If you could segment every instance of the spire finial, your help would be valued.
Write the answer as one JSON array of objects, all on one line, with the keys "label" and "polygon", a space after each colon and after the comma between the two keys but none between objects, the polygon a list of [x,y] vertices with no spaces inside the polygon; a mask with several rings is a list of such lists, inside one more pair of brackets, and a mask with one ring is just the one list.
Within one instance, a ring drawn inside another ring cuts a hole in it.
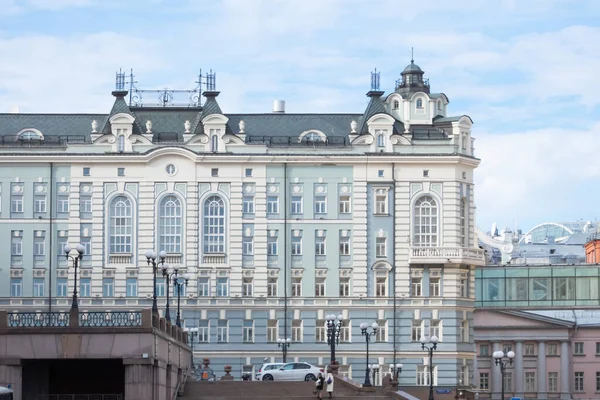
[{"label": "spire finial", "polygon": [[414,64],[414,47],[411,47],[411,64]]}]

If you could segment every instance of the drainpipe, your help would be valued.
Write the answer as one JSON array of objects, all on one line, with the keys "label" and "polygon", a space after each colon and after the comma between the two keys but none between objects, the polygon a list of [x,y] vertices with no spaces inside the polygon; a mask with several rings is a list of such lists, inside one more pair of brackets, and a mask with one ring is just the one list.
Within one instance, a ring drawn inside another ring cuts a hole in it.
[{"label": "drainpipe", "polygon": [[48,235],[49,239],[49,274],[48,291],[49,295],[48,300],[48,313],[52,312],[52,274],[54,265],[53,250],[53,206],[54,202],[53,195],[53,164],[51,161],[50,166],[49,193],[49,211],[50,215],[49,220],[49,231]]},{"label": "drainpipe", "polygon": [[284,163],[284,179],[283,190],[284,196],[283,200],[284,212],[284,274],[284,335],[283,339],[287,340],[287,336],[288,298],[288,281],[287,277],[288,267],[288,262],[287,264],[288,257],[287,244],[288,246],[287,237],[288,230],[287,225],[287,212],[288,214],[287,199],[288,195],[287,188],[287,163]]},{"label": "drainpipe", "polygon": [[393,182],[392,213],[393,217],[392,232],[392,273],[393,283],[392,287],[393,301],[393,363],[395,367],[397,358],[397,307],[396,284],[396,242],[396,224],[395,201],[396,190],[395,167],[395,163],[392,163],[392,178]]}]

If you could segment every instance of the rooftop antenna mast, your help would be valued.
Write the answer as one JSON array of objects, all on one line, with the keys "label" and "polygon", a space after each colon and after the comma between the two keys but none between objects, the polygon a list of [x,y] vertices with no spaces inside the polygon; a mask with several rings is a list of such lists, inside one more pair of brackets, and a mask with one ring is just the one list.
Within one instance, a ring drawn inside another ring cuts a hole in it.
[{"label": "rooftop antenna mast", "polygon": [[120,68],[119,70],[116,74],[115,89],[117,91],[121,91],[125,90],[125,74]]},{"label": "rooftop antenna mast", "polygon": [[138,83],[138,82],[134,80],[134,78],[133,69],[130,69],[129,80],[127,83],[129,84],[129,105],[133,104],[132,103],[132,100],[133,92],[135,88],[135,84]]},{"label": "rooftop antenna mast", "polygon": [[414,47],[411,47],[411,64],[414,64]]},{"label": "rooftop antenna mast", "polygon": [[371,72],[371,91],[379,91],[380,89],[380,72],[378,72],[376,68],[375,68],[374,72]]}]

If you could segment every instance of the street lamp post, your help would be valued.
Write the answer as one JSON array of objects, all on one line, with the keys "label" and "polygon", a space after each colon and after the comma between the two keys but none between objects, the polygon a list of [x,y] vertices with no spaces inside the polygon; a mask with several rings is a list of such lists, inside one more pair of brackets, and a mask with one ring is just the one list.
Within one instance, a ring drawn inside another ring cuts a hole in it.
[{"label": "street lamp post", "polygon": [[174,289],[177,293],[177,307],[176,326],[181,327],[180,310],[180,301],[181,293],[182,289],[188,285],[189,278],[186,274],[181,276],[177,276],[174,280],[173,278]]},{"label": "street lamp post", "polygon": [[402,372],[403,364],[399,363],[397,364],[390,364],[390,369],[392,373],[392,380],[396,382],[396,386],[399,380],[399,374]]},{"label": "street lamp post", "polygon": [[162,251],[158,254],[159,260],[157,263],[157,253],[152,250],[147,250],[145,254],[147,261],[147,265],[152,265],[153,273],[153,297],[152,312],[154,315],[158,315],[157,297],[156,284],[156,279],[157,265],[164,265],[165,260],[166,256],[166,252]]},{"label": "street lamp post", "polygon": [[507,366],[512,365],[513,361],[515,357],[515,352],[511,351],[505,352],[500,350],[493,353],[493,357],[495,360],[495,365],[500,365],[501,377],[502,380],[501,385],[501,400],[504,400],[505,392],[505,384],[504,379]]},{"label": "street lamp post", "polygon": [[73,261],[74,271],[74,284],[72,304],[71,309],[78,309],[77,284],[77,270],[80,262],[85,252],[85,248],[82,244],[78,244],[74,247],[77,252],[77,256],[71,256],[70,254],[72,250],[71,246],[67,244],[64,247],[65,256],[67,260],[70,259]]},{"label": "street lamp post", "polygon": [[282,350],[283,359],[283,363],[286,363],[288,350],[291,344],[291,339],[289,338],[278,338],[277,340],[277,344]]},{"label": "street lamp post", "polygon": [[167,265],[163,264],[161,269],[162,271],[162,275],[165,279],[166,291],[166,302],[165,319],[171,323],[170,310],[170,286],[171,282],[177,279],[179,266],[175,264],[172,268],[172,273],[169,269]]},{"label": "street lamp post", "polygon": [[343,324],[343,317],[341,314],[336,317],[336,316],[332,314],[326,316],[327,340],[330,347],[330,364],[334,364],[336,360],[335,350],[338,343],[339,345],[339,339],[341,331]]},{"label": "street lamp post", "polygon": [[370,368],[369,367],[369,344],[371,336],[375,336],[379,328],[378,324],[375,322],[371,325],[372,329],[372,332],[368,332],[368,327],[369,327],[368,323],[364,322],[360,324],[361,334],[365,336],[366,344],[366,365],[365,380],[362,387],[372,387],[370,380],[369,375]]},{"label": "street lamp post", "polygon": [[190,339],[191,355],[191,366],[190,364],[191,369],[194,369],[194,338],[199,336],[199,328],[195,327],[196,328],[185,328],[184,331],[188,333],[189,341]]},{"label": "street lamp post", "polygon": [[[429,361],[429,400],[434,400],[433,389],[433,352],[437,349],[437,345],[439,341],[438,337],[434,335],[430,337],[429,342],[427,340],[424,336],[420,340],[422,349],[428,351]],[[428,342],[430,346],[427,346]]]},{"label": "street lamp post", "polygon": [[376,377],[380,367],[378,364],[369,365],[369,366],[372,372],[372,384],[375,385],[377,380]]}]

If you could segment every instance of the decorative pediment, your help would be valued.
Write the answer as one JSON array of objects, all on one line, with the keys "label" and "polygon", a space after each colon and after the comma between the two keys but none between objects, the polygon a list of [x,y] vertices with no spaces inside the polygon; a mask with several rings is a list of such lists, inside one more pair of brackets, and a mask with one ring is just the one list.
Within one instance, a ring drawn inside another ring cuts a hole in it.
[{"label": "decorative pediment", "polygon": [[237,136],[232,134],[226,134],[223,138],[223,142],[226,144],[238,145],[242,145],[245,144],[244,140],[243,140]]},{"label": "decorative pediment", "polygon": [[408,138],[404,136],[395,134],[391,136],[391,143],[394,145],[411,145],[411,140]]},{"label": "decorative pediment", "polygon": [[370,128],[371,126],[372,125],[392,125],[395,123],[395,119],[390,115],[386,114],[381,114],[381,113],[375,115],[368,119],[367,123]]},{"label": "decorative pediment", "polygon": [[202,120],[202,124],[205,125],[226,125],[230,119],[225,116],[221,114],[211,114],[206,117]]},{"label": "decorative pediment", "polygon": [[110,118],[109,121],[111,125],[114,124],[133,124],[135,120],[135,119],[132,115],[124,113],[118,113]]},{"label": "decorative pediment", "polygon": [[372,144],[374,140],[373,136],[369,134],[364,134],[366,135],[361,135],[356,137],[352,142],[352,145],[370,145]]}]

